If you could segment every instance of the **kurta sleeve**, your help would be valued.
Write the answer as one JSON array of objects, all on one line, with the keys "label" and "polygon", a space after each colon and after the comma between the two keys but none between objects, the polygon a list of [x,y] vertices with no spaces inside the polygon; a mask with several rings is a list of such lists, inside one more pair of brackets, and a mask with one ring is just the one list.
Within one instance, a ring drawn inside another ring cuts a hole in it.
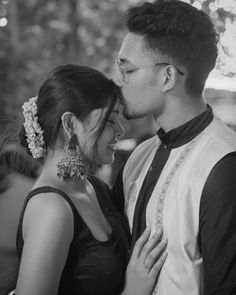
[{"label": "kurta sleeve", "polygon": [[236,294],[236,152],[229,154],[219,161],[212,170],[205,184],[203,191],[200,205],[199,240],[199,244],[203,259],[204,277],[204,295],[231,295]]}]

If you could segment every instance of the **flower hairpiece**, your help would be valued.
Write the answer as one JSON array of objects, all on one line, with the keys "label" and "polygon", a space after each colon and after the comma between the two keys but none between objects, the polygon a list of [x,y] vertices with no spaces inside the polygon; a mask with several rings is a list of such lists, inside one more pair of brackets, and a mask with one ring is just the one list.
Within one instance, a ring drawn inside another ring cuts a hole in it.
[{"label": "flower hairpiece", "polygon": [[38,98],[37,96],[31,98],[23,104],[22,108],[23,110],[24,121],[23,125],[25,129],[26,138],[28,145],[28,147],[31,153],[34,158],[41,158],[45,155],[44,142],[43,135],[43,131],[38,122],[37,111],[37,105],[36,103]]}]

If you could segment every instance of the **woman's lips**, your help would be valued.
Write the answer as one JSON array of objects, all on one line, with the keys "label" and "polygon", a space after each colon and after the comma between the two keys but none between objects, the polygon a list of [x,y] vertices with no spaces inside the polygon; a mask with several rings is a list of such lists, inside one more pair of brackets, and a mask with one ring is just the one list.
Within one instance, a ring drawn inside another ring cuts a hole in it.
[{"label": "woman's lips", "polygon": [[116,151],[116,144],[114,143],[112,143],[108,145],[108,148],[114,152]]}]

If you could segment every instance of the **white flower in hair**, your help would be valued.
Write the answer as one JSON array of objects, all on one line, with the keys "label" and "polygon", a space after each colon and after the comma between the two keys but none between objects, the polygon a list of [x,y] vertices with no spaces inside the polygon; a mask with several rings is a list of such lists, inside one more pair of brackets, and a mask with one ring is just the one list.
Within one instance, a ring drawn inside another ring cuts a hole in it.
[{"label": "white flower in hair", "polygon": [[28,145],[28,147],[31,153],[34,158],[42,158],[45,154],[44,142],[43,135],[43,131],[38,122],[37,111],[37,104],[36,104],[38,97],[33,97],[28,100],[28,101],[24,103],[22,107],[23,111],[24,121],[23,125],[25,129],[26,138]]}]

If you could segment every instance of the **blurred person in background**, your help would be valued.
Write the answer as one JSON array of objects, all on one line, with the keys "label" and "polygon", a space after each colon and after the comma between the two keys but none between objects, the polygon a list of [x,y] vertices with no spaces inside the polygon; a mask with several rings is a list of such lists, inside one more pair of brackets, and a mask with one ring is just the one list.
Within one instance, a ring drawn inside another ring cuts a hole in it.
[{"label": "blurred person in background", "polygon": [[167,241],[162,239],[161,230],[150,237],[150,230],[145,230],[136,244],[128,266],[130,239],[127,224],[113,204],[108,186],[93,175],[94,170],[101,164],[110,164],[114,161],[115,144],[123,132],[119,121],[120,111],[119,98],[121,94],[120,89],[113,81],[108,79],[100,72],[87,67],[68,65],[64,65],[54,69],[40,88],[38,96],[31,98],[23,104],[23,113],[24,121],[20,134],[21,144],[33,158],[40,159],[43,163],[40,175],[26,199],[22,211],[19,223],[17,237],[17,249],[20,262],[19,274],[15,291],[17,295],[90,294],[92,295],[107,294],[142,295],[151,294],[157,276],[167,256],[165,250]]},{"label": "blurred person in background", "polygon": [[25,152],[22,147],[11,141],[4,145],[2,140],[0,156],[0,294],[5,295],[6,294],[15,287],[19,265],[16,248],[16,239],[17,227],[19,220],[21,211],[27,194],[32,188],[39,171],[40,164],[37,162],[32,160]]},{"label": "blurred person in background", "polygon": [[187,3],[176,0],[159,0],[151,3],[146,2],[128,9],[126,16],[126,23],[129,31],[124,40],[118,55],[117,66],[120,76],[118,83],[122,86],[124,110],[124,115],[127,119],[138,118],[148,115],[153,115],[158,126],[157,135],[138,146],[131,155],[117,177],[113,192],[118,208],[127,218],[132,235],[131,250],[139,236],[147,226],[152,228],[153,232],[161,228],[168,239],[168,257],[160,273],[157,283],[157,294],[162,295],[201,295],[236,294],[236,134],[214,115],[211,107],[206,104],[203,94],[205,82],[210,72],[214,68],[217,56],[217,45],[218,37],[211,21],[206,14]]}]

